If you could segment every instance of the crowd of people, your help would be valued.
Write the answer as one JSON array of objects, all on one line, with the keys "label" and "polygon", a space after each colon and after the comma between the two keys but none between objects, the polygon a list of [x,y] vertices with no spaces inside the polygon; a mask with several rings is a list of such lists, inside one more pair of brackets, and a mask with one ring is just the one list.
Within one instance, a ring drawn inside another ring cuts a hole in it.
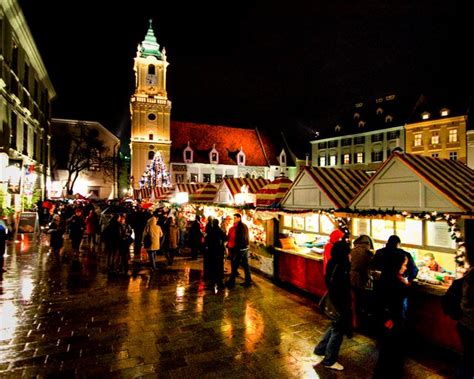
[{"label": "crowd of people", "polygon": [[[384,247],[374,252],[374,246],[370,236],[362,235],[354,240],[352,249],[348,235],[336,229],[330,236],[329,242],[325,246],[323,263],[326,283],[330,300],[337,311],[337,317],[332,319],[331,323],[322,338],[314,348],[315,364],[321,364],[330,369],[343,370],[343,366],[337,361],[344,336],[351,338],[354,328],[363,328],[369,326],[377,333],[378,339],[379,354],[374,373],[374,378],[403,378],[404,355],[409,337],[406,332],[406,323],[409,316],[408,308],[411,288],[418,273],[418,268],[411,254],[401,248],[401,240],[396,234],[389,237]],[[472,267],[466,271],[463,287],[461,306],[463,315],[458,324],[459,335],[464,349],[463,365],[460,369],[459,378],[474,378],[473,364],[474,352],[474,304],[473,287],[474,273]],[[433,254],[428,253],[424,258],[426,266],[433,270],[443,270],[435,260]],[[473,253],[468,249],[468,262],[474,263]]]},{"label": "crowd of people", "polygon": [[[249,232],[239,213],[219,219],[208,217],[207,221],[198,214],[192,221],[186,218],[183,211],[166,208],[158,208],[152,211],[136,206],[82,202],[69,203],[47,201],[37,204],[40,223],[49,243],[50,251],[55,258],[63,261],[71,258],[73,263],[78,263],[81,254],[103,252],[106,257],[107,271],[112,274],[126,275],[135,264],[146,265],[153,271],[158,270],[157,258],[160,254],[165,257],[166,265],[172,266],[176,256],[183,255],[183,251],[190,251],[190,260],[197,260],[198,256],[203,256],[203,269],[207,287],[222,289],[225,285],[229,288],[234,288],[239,266],[243,268],[245,275],[244,287],[249,287],[252,283],[248,260],[249,248]],[[224,283],[225,259],[230,260],[231,271],[227,283]],[[7,235],[8,229],[6,225],[0,224],[0,244],[8,238],[2,236]],[[65,246],[65,239],[70,242]]]}]

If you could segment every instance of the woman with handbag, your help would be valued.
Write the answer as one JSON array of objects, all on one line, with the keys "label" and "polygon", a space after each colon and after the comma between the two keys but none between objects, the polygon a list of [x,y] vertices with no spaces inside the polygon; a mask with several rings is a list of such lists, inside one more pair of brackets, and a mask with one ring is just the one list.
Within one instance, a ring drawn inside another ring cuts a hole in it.
[{"label": "woman with handbag", "polygon": [[353,334],[352,321],[351,298],[350,275],[350,246],[346,239],[342,239],[334,244],[331,250],[331,258],[328,263],[326,270],[325,279],[328,289],[327,298],[332,304],[337,312],[338,316],[333,319],[330,326],[326,331],[322,339],[315,347],[314,353],[317,357],[315,364],[322,363],[325,367],[339,371],[345,368],[337,362],[341,344],[342,344],[344,335],[351,339]]}]

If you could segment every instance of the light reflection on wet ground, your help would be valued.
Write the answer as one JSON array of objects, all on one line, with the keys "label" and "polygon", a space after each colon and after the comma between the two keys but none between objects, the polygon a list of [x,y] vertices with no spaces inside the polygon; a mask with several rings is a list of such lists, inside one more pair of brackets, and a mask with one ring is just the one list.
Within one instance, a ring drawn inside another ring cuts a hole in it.
[{"label": "light reflection on wet ground", "polygon": [[[311,352],[329,322],[318,313],[314,302],[275,286],[267,280],[254,275],[255,286],[245,289],[238,286],[232,290],[207,290],[202,277],[202,260],[192,261],[178,256],[173,267],[166,267],[162,256],[158,271],[152,272],[147,268],[139,265],[126,276],[109,276],[105,271],[105,258],[102,253],[81,255],[81,266],[75,269],[70,260],[59,261],[49,254],[47,246],[39,248],[34,240],[29,239],[11,245],[6,262],[8,271],[0,282],[0,377],[142,377],[199,378],[203,377],[250,378],[326,378],[338,377],[369,378],[376,359],[375,341],[360,334],[344,342],[340,361],[349,369],[337,374],[321,367],[313,368]],[[425,359],[422,363],[410,359],[407,365],[413,377],[441,377],[449,362]]]}]

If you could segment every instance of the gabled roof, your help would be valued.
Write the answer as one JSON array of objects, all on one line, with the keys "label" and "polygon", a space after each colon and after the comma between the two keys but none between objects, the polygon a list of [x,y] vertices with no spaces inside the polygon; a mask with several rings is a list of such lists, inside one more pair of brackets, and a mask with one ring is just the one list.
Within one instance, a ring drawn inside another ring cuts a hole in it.
[{"label": "gabled roof", "polygon": [[225,178],[221,183],[220,188],[227,187],[233,198],[236,194],[241,192],[241,188],[245,185],[248,186],[248,193],[256,193],[263,187],[270,182],[268,179],[258,178],[259,179],[245,178]]},{"label": "gabled roof", "polygon": [[270,142],[268,138],[260,131],[253,129],[234,128],[228,126],[201,124],[187,122],[171,121],[171,163],[184,163],[183,154],[184,149],[188,146],[188,141],[193,153],[193,163],[210,163],[209,154],[214,145],[219,154],[219,164],[237,165],[237,155],[241,148],[246,156],[246,166],[260,166],[279,165],[277,158],[280,153],[283,146],[279,147],[275,144]]},{"label": "gabled roof", "polygon": [[218,189],[217,187],[211,184],[207,183],[206,185],[200,188],[188,197],[191,202],[214,202]]},{"label": "gabled roof", "polygon": [[441,159],[411,154],[394,152],[390,158],[384,162],[377,172],[370,180],[367,186],[376,181],[383,175],[388,167],[396,160],[402,163],[416,174],[427,182],[446,198],[451,202],[464,211],[470,212],[474,211],[474,171],[464,164],[460,162],[446,159]]},{"label": "gabled roof", "polygon": [[333,202],[337,208],[341,208],[346,207],[349,203],[365,185],[369,181],[370,177],[365,171],[356,169],[321,167],[305,167],[305,168],[319,186]]},{"label": "gabled roof", "polygon": [[285,177],[279,177],[269,183],[256,192],[256,198],[257,199],[256,206],[264,206],[268,207],[277,205],[281,200],[291,186],[293,182],[289,179]]},{"label": "gabled roof", "polygon": [[396,127],[403,127],[413,110],[416,100],[415,96],[402,96],[395,94],[389,94],[389,95],[368,99],[368,101],[360,102],[340,113],[340,115],[326,125],[321,125],[316,141],[323,139],[341,137],[339,136],[358,134],[386,129]]},{"label": "gabled roof", "polygon": [[[467,116],[469,112],[470,104],[472,100],[470,96],[454,94],[449,93],[448,95],[420,95],[408,120],[407,123],[416,123],[425,121],[442,119],[459,116]],[[425,113],[429,113],[429,118],[425,120],[421,117]],[[445,117],[440,113],[444,108],[448,113]]]}]

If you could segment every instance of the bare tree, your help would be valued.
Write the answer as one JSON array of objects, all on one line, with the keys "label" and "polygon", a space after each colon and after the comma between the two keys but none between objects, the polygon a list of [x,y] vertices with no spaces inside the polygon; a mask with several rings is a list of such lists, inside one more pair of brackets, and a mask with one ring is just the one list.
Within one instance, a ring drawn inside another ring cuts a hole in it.
[{"label": "bare tree", "polygon": [[114,158],[109,149],[99,137],[99,131],[82,123],[78,123],[71,128],[65,127],[55,132],[55,138],[52,142],[56,157],[54,164],[54,168],[63,168],[67,171],[68,175],[65,187],[68,195],[72,195],[75,183],[81,172],[92,171],[102,171],[105,180],[113,179],[114,173]]}]

